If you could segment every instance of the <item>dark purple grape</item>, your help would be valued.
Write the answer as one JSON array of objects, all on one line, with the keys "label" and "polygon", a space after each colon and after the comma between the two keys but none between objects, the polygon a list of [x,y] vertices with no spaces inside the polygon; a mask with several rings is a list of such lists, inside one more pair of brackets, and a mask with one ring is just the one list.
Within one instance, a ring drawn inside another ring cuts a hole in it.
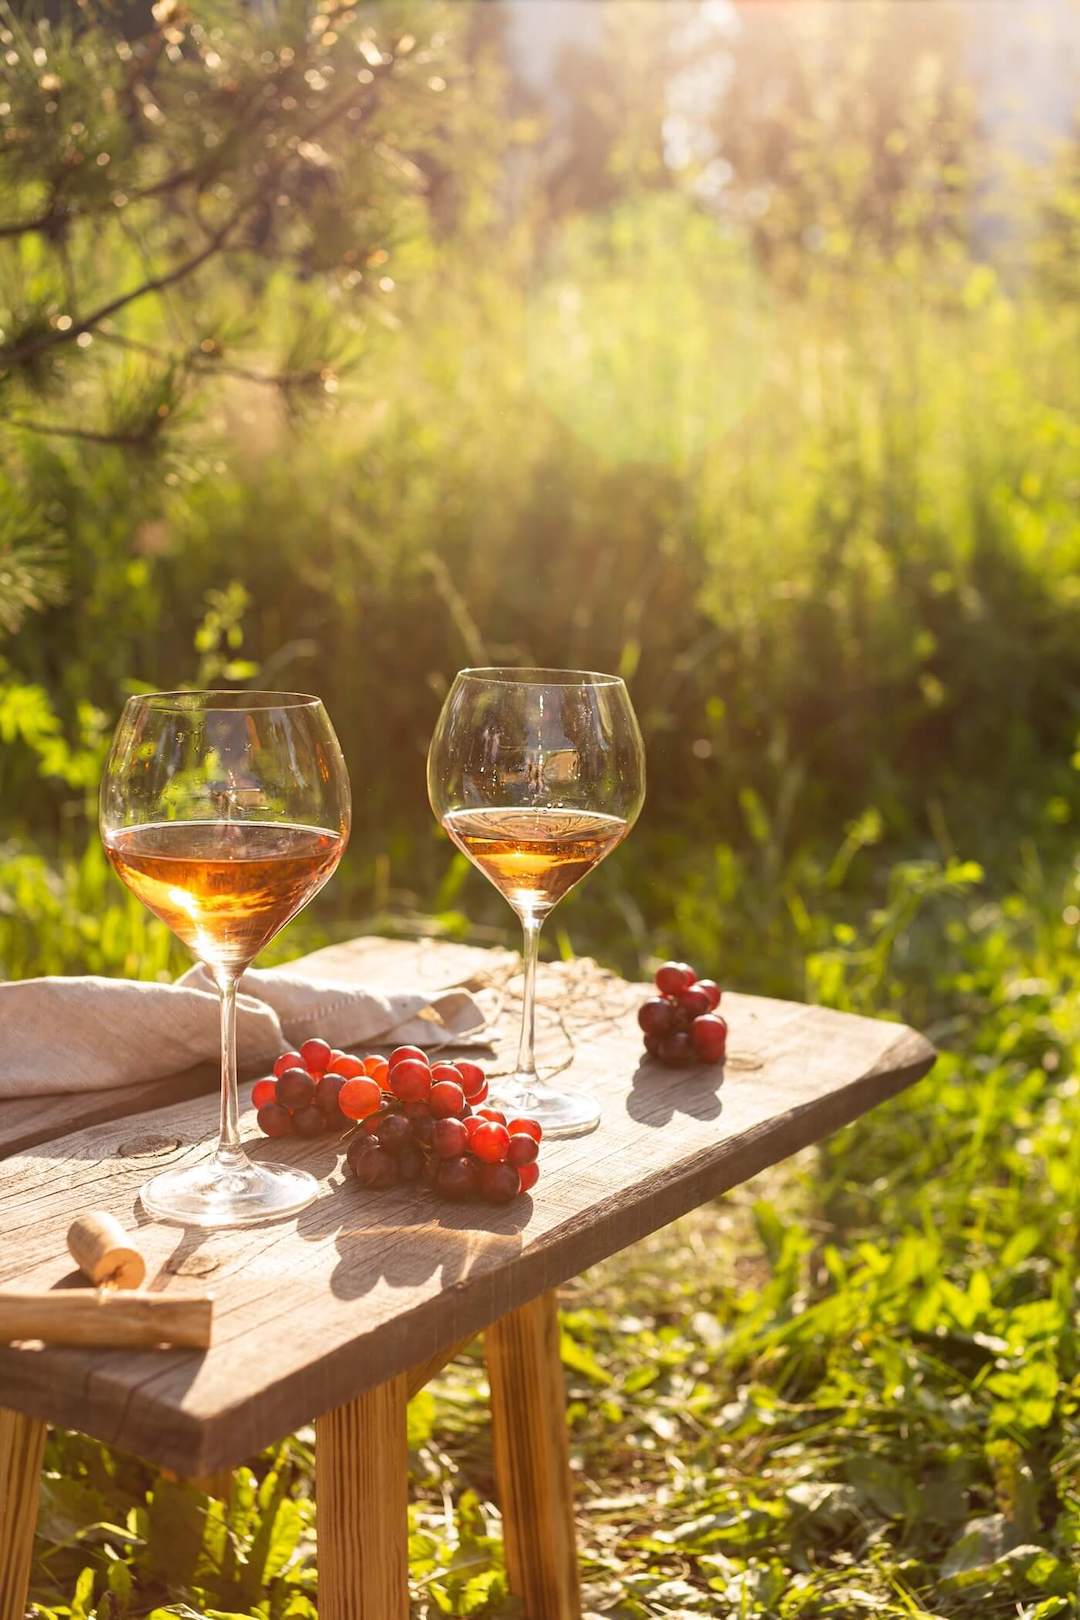
[{"label": "dark purple grape", "polygon": [[419,1181],[424,1169],[424,1156],[420,1149],[411,1145],[407,1145],[398,1151],[396,1155],[399,1181],[410,1183]]},{"label": "dark purple grape", "polygon": [[428,1114],[410,1119],[410,1123],[413,1138],[421,1148],[426,1148],[431,1144],[435,1127],[435,1122]]},{"label": "dark purple grape", "polygon": [[413,1142],[412,1123],[401,1114],[389,1114],[381,1118],[377,1134],[380,1146],[393,1152]]},{"label": "dark purple grape", "polygon": [[315,1096],[315,1104],[331,1121],[342,1118],[338,1100],[342,1088],[346,1083],[346,1078],[335,1074],[327,1074],[319,1081]]},{"label": "dark purple grape", "polygon": [[366,1154],[360,1159],[356,1174],[363,1184],[372,1188],[386,1188],[396,1185],[399,1178],[398,1165],[395,1155],[383,1148],[378,1148]]},{"label": "dark purple grape", "polygon": [[299,1068],[287,1069],[278,1079],[277,1086],[277,1101],[294,1111],[307,1107],[314,1099],[316,1083],[306,1070]]},{"label": "dark purple grape", "polygon": [[433,1150],[440,1158],[449,1160],[460,1156],[467,1152],[470,1137],[461,1121],[449,1117],[434,1121],[431,1143]]},{"label": "dark purple grape", "polygon": [[693,1062],[695,1056],[694,1047],[689,1034],[679,1029],[663,1037],[657,1054],[661,1062],[670,1067],[683,1067]]},{"label": "dark purple grape", "polygon": [[675,1006],[669,999],[662,997],[648,999],[639,1009],[637,1016],[639,1026],[646,1035],[661,1036],[667,1033],[673,1026]]},{"label": "dark purple grape", "polygon": [[369,1154],[377,1150],[377,1143],[370,1135],[360,1134],[349,1143],[346,1154],[348,1163],[353,1172],[359,1174],[359,1163]]},{"label": "dark purple grape", "polygon": [[310,1105],[296,1111],[293,1115],[293,1129],[298,1136],[305,1137],[314,1137],[324,1133],[328,1127],[328,1122],[325,1114],[318,1106]]},{"label": "dark purple grape", "polygon": [[293,1119],[288,1109],[274,1101],[259,1109],[256,1116],[259,1127],[268,1137],[283,1137],[291,1134],[293,1129]]},{"label": "dark purple grape", "polygon": [[480,1190],[486,1201],[496,1204],[507,1203],[517,1196],[521,1188],[520,1179],[516,1167],[508,1162],[483,1164],[480,1168],[479,1177]]},{"label": "dark purple grape", "polygon": [[479,1167],[476,1160],[467,1154],[440,1161],[433,1159],[432,1163],[437,1165],[435,1180],[436,1191],[445,1198],[457,1201],[465,1200],[475,1195],[479,1184]]}]

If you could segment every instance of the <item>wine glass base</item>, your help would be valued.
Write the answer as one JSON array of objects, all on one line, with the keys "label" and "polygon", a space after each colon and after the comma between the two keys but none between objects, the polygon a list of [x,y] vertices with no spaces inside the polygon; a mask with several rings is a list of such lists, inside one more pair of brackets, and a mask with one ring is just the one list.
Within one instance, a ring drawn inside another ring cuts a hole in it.
[{"label": "wine glass base", "polygon": [[593,1098],[586,1094],[565,1092],[534,1082],[522,1083],[512,1078],[491,1087],[490,1104],[512,1116],[516,1114],[534,1119],[541,1125],[545,1138],[566,1138],[584,1135],[596,1129],[600,1121],[600,1110]]},{"label": "wine glass base", "polygon": [[142,1203],[148,1213],[161,1220],[202,1227],[238,1227],[278,1219],[297,1213],[312,1203],[319,1193],[319,1182],[306,1171],[288,1167],[248,1163],[226,1167],[212,1159],[198,1165],[168,1170],[147,1183],[141,1190]]}]

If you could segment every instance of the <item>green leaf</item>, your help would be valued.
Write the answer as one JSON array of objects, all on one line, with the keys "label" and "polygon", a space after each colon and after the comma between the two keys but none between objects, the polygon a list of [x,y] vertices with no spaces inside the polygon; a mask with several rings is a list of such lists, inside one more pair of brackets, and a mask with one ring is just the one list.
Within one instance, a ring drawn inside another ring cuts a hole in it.
[{"label": "green leaf", "polygon": [[597,1385],[606,1385],[612,1383],[612,1376],[602,1365],[588,1348],[570,1336],[564,1327],[560,1334],[560,1357],[564,1365]]}]

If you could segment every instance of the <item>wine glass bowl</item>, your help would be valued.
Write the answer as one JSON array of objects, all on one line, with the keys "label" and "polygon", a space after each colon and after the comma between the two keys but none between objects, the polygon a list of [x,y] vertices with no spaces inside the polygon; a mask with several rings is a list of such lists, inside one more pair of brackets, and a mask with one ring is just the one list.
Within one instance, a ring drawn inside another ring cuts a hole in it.
[{"label": "wine glass bowl", "polygon": [[626,686],[618,677],[593,672],[512,668],[467,669],[455,677],[428,750],[428,791],[434,813],[453,842],[505,897],[522,922],[524,937],[524,1002],[521,1044],[515,1077],[497,1088],[501,1105],[536,1117],[550,1136],[576,1135],[594,1127],[600,1115],[591,1099],[551,1090],[537,1081],[533,1045],[536,964],[540,930],[551,909],[626,837],[643,804],[645,779],[643,742]]},{"label": "wine glass bowl", "polygon": [[343,853],[350,828],[350,791],[340,747],[320,699],[302,694],[230,691],[158,693],[130,698],[119,721],[101,785],[100,816],[104,849],[119,878],[210,970],[222,999],[221,1130],[215,1153],[207,1163],[167,1171],[142,1190],[144,1206],[156,1216],[204,1226],[241,1225],[296,1212],[316,1196],[319,1184],[303,1170],[250,1163],[239,1142],[235,1039],[235,984],[258,953],[328,880]]}]

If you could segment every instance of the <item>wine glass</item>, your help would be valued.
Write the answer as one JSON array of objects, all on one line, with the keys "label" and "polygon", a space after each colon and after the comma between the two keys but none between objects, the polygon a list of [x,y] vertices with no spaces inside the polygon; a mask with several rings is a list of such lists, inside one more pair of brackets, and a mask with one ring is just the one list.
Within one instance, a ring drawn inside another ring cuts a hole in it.
[{"label": "wine glass", "polygon": [[453,842],[505,897],[524,926],[522,1028],[515,1075],[498,1087],[497,1105],[538,1119],[547,1135],[561,1137],[583,1134],[597,1125],[600,1111],[590,1097],[558,1091],[538,1081],[534,1056],[535,978],[541,927],[552,908],[627,835],[643,804],[645,773],[643,742],[627,689],[619,677],[589,672],[528,668],[479,668],[459,672],[448,695],[430,745],[427,768],[429,797],[434,813]]},{"label": "wine glass", "polygon": [[154,1216],[199,1226],[239,1226],[294,1213],[315,1199],[319,1183],[304,1170],[250,1162],[239,1140],[234,999],[238,980],[263,948],[329,879],[344,851],[350,827],[350,783],[337,739],[320,699],[302,694],[240,691],[182,691],[129,698],[120,718],[101,785],[100,824],[106,855],[120,878],[210,970],[220,994],[222,1073],[219,1140],[209,1161],[165,1171],[142,1189],[143,1206]]}]

